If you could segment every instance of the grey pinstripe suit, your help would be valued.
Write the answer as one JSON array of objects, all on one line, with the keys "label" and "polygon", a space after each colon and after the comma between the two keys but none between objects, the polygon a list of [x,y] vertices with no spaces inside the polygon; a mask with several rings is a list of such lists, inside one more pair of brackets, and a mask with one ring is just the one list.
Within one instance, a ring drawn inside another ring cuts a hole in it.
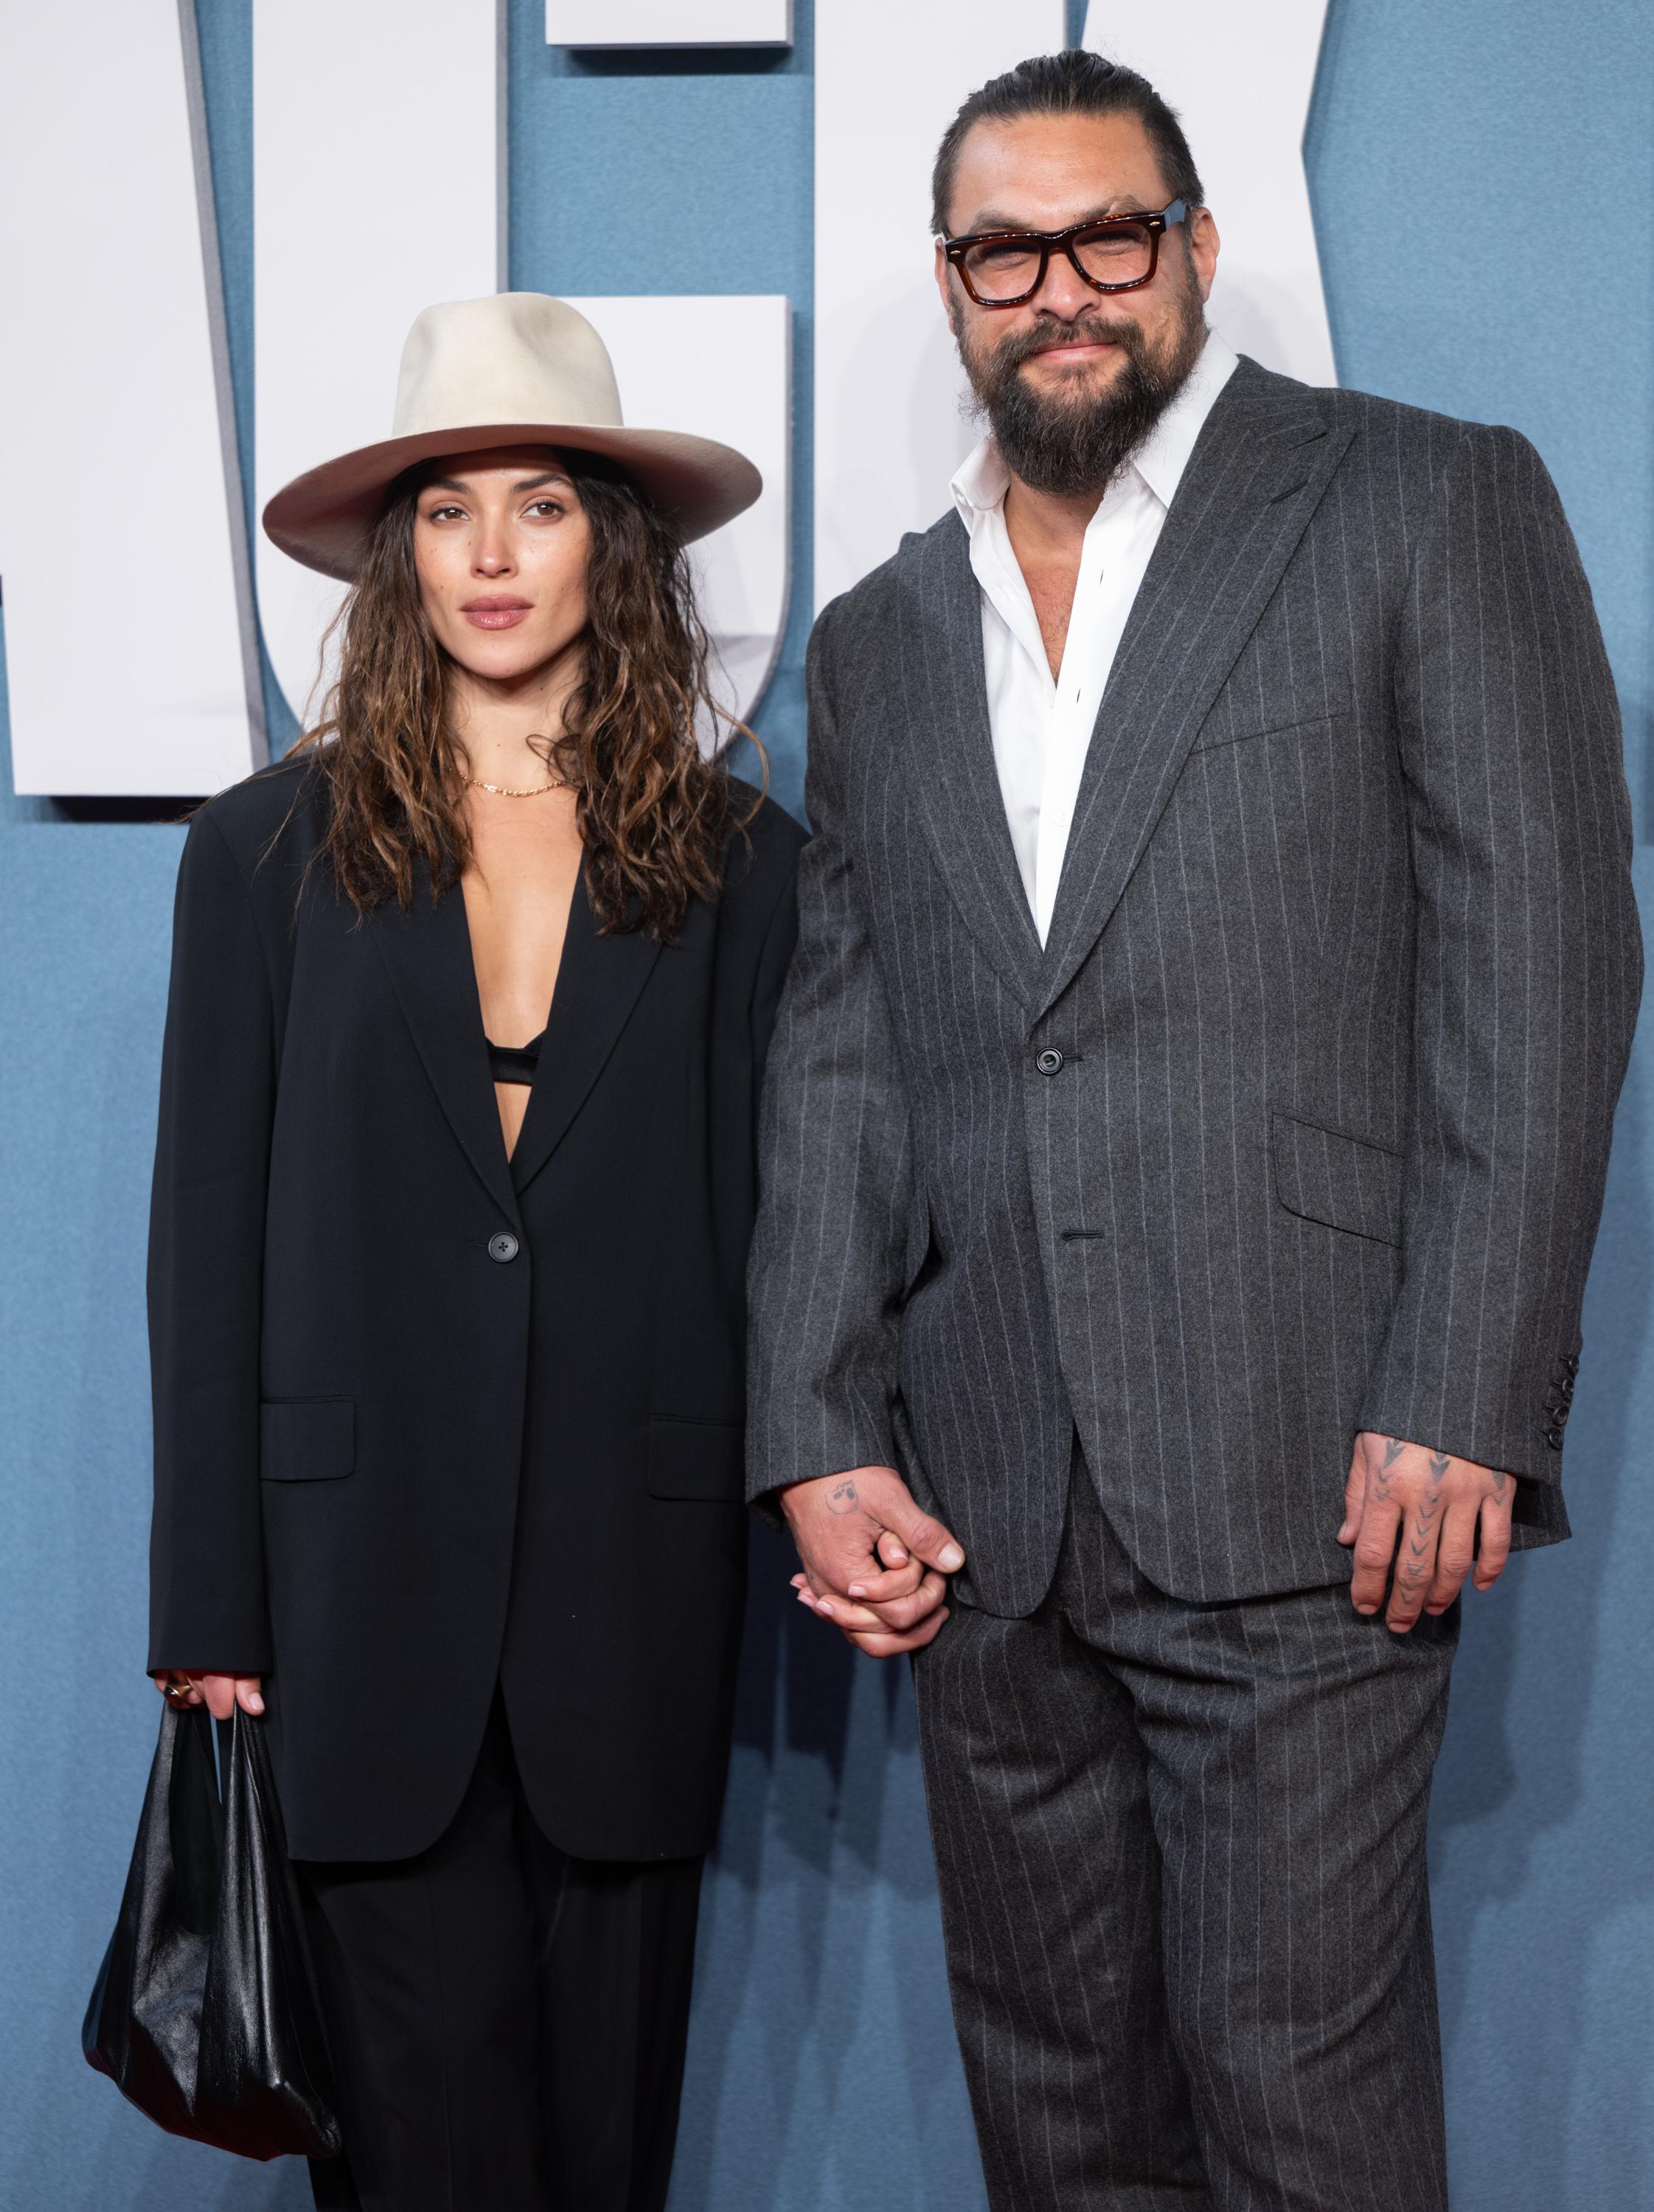
[{"label": "grey pinstripe suit", "polygon": [[[1392,1433],[1518,1474],[1517,1543],[1567,1534],[1558,1474],[1583,1291],[1641,975],[1617,709],[1587,586],[1554,488],[1525,441],[1348,392],[1309,390],[1244,362],[1208,417],[1130,615],[1088,756],[1049,942],[1041,948],[1021,890],[995,775],[984,697],[978,598],[963,527],[952,514],[824,613],[812,642],[809,807],[817,833],[800,872],[801,939],[769,1064],[762,1209],[751,1270],[751,1494],[857,1464],[896,1464],[966,1547],[959,1610],[916,1668],[956,2002],[996,2203],[1436,2204],[1432,2157],[1400,2185],[1330,2180],[1324,2127],[1282,2120],[1279,2097],[1328,2017],[1365,2003],[1375,2039],[1356,2069],[1382,2114],[1433,2079],[1433,2015],[1399,1995],[1423,1960],[1422,1825],[1455,1625],[1402,1647],[1350,1613],[1335,1530],[1354,1431]],[[1015,1928],[1100,1926],[1098,1862],[1135,1832],[1140,1903],[1170,1881],[1166,1942],[1137,1966],[1170,1998],[1164,2066],[1141,2112],[1171,2164],[1104,2153],[1076,2084],[996,2103],[989,2046],[1111,2040],[1067,2019],[1090,1937],[1036,2005]],[[1291,1850],[1269,1935],[1237,1936],[1239,1890],[1184,1875],[1218,1771],[1280,1838],[1336,1811],[1340,1844],[1394,1860],[1392,1883],[1350,1940],[1346,1978],[1325,1968],[1327,1885]],[[1219,1973],[1297,2021],[1249,2103],[1238,2046],[1185,2002],[1177,1948],[1193,1923],[1225,1929]],[[1096,1850],[1060,1856],[1042,1890],[1016,1826],[1084,1785]],[[1125,1733],[1087,1749],[1083,1729],[1036,1741],[1078,1673]],[[1218,1681],[1300,1740],[1262,1752],[1248,1784]],[[1356,1764],[1305,1797],[1310,1740],[1331,1725]],[[1009,1917],[972,1884],[1020,1851],[1028,1898]],[[1076,2148],[1036,2185],[1023,2137],[1067,2129]],[[1193,1770],[1154,1728],[1209,1735],[1194,1800],[1167,1778]],[[1319,1653],[1330,1703],[1269,1701]],[[1198,1608],[1206,1658],[1164,1656]],[[1313,1993],[1298,1979],[1309,1926],[1323,1958]],[[1019,1815],[1006,1759],[1039,1777]]]}]

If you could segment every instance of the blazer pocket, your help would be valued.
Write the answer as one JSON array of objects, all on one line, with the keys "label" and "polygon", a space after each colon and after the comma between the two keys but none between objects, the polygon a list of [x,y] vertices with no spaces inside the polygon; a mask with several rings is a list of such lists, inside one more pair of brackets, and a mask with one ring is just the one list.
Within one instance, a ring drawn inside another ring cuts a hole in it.
[{"label": "blazer pocket", "polygon": [[333,1480],[350,1475],[354,1468],[354,1401],[346,1398],[265,1401],[260,1407],[261,1477],[266,1480],[289,1482]]},{"label": "blazer pocket", "polygon": [[656,1418],[650,1419],[647,1489],[656,1498],[745,1504],[745,1424]]},{"label": "blazer pocket", "polygon": [[1220,717],[1215,714],[1204,726],[1194,750],[1200,751],[1219,750],[1266,737],[1295,737],[1329,728],[1347,712],[1347,702],[1340,699],[1310,714],[1285,707],[1273,714],[1265,713],[1262,718],[1249,718],[1243,726],[1235,729],[1218,726]]},{"label": "blazer pocket", "polygon": [[1273,1150],[1276,1193],[1280,1203],[1293,1214],[1344,1232],[1401,1247],[1403,1161],[1401,1155],[1368,1141],[1278,1112],[1273,1115]]}]

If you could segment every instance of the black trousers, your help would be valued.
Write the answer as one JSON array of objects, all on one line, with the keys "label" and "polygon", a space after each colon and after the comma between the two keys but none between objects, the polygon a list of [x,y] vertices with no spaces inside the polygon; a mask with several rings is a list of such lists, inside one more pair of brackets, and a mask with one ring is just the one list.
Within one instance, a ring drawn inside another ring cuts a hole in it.
[{"label": "black trousers", "polygon": [[368,2212],[660,2212],[669,2181],[684,2066],[702,1858],[625,1865],[572,1859],[543,1837],[522,1798],[502,1698],[496,1697],[477,1768],[455,1820],[436,1844],[409,1861],[372,1864],[305,1863],[300,1868],[334,2063],[345,2157],[311,2166],[316,2205]]},{"label": "black trousers", "polygon": [[1005,1620],[961,1606],[915,1662],[915,1695],[955,2015],[994,2212],[1446,2212],[1443,2103],[1425,1851],[1429,1785],[1444,1724],[1459,1607],[1401,1638],[1353,1611],[1347,1586],[1231,1603],[1185,1604],[1146,1583],[1114,1534],[1077,1451],[1064,1546],[1050,1594],[1032,1617]]}]

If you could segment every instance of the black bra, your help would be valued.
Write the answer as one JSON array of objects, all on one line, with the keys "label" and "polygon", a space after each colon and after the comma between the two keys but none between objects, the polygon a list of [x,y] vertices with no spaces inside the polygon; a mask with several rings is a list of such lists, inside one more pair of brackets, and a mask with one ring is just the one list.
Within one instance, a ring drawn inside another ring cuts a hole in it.
[{"label": "black bra", "polygon": [[497,1084],[513,1084],[532,1086],[535,1078],[539,1051],[546,1032],[543,1031],[524,1046],[518,1048],[504,1047],[488,1042],[487,1047],[493,1079]]}]

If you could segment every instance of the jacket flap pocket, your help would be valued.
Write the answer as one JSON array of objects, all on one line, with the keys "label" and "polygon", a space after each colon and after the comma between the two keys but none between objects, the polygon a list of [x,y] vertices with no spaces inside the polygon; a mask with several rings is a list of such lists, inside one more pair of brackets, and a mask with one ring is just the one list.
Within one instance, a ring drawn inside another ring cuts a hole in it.
[{"label": "jacket flap pocket", "polygon": [[299,1481],[336,1479],[351,1474],[354,1466],[354,1401],[344,1399],[266,1401],[261,1405],[261,1475],[265,1480]]},{"label": "jacket flap pocket", "polygon": [[1266,737],[1301,737],[1329,729],[1348,711],[1348,695],[1341,690],[1312,700],[1301,694],[1290,695],[1273,702],[1248,702],[1243,708],[1222,696],[1199,732],[1195,750],[1209,750]]},{"label": "jacket flap pocket", "polygon": [[1349,1233],[1399,1247],[1402,1242],[1402,1158],[1397,1154],[1365,1140],[1276,1112],[1273,1118],[1273,1152],[1277,1195],[1284,1206],[1297,1216]]},{"label": "jacket flap pocket", "polygon": [[725,1424],[660,1418],[650,1420],[648,1486],[650,1494],[659,1498],[745,1504],[745,1423]]}]

